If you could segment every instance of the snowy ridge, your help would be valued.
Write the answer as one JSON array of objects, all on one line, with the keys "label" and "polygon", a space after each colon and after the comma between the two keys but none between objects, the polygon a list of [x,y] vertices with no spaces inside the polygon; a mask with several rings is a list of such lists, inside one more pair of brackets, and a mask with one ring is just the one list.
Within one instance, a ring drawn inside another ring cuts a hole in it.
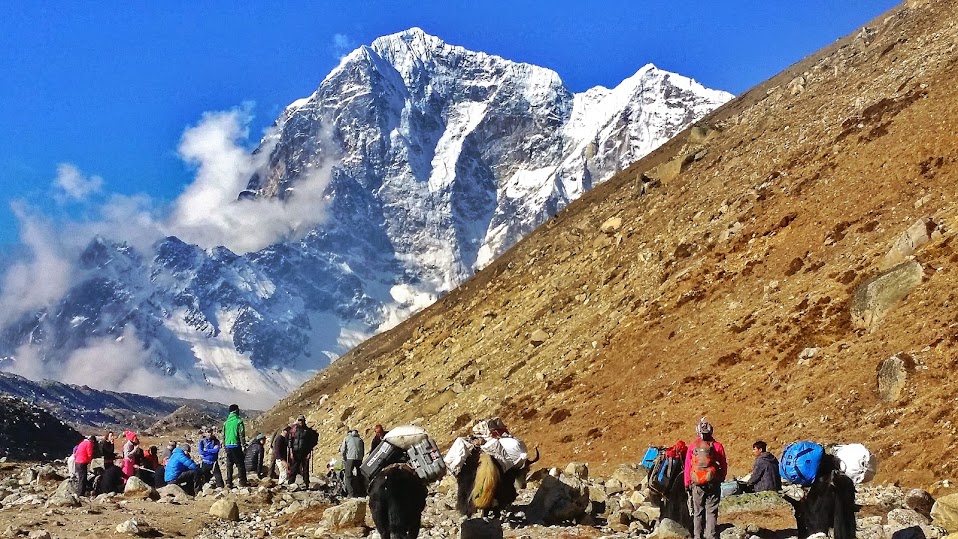
[{"label": "snowy ridge", "polygon": [[204,250],[171,237],[155,245],[152,253],[136,253],[124,243],[100,237],[90,246],[89,278],[56,304],[39,312],[24,313],[18,322],[0,330],[0,368],[10,368],[24,343],[41,350],[47,361],[69,363],[73,353],[101,339],[123,338],[138,345],[146,369],[190,387],[242,390],[253,398],[275,400],[369,335],[392,326],[455,287],[577,197],[635,161],[733,96],[707,89],[690,79],[647,65],[613,89],[598,87],[574,95],[552,70],[454,46],[415,28],[380,38],[346,55],[312,94],[287,106],[256,151],[263,163],[238,197],[288,199],[310,172],[330,167],[333,175],[324,193],[329,217],[302,237],[240,256],[222,247]]}]

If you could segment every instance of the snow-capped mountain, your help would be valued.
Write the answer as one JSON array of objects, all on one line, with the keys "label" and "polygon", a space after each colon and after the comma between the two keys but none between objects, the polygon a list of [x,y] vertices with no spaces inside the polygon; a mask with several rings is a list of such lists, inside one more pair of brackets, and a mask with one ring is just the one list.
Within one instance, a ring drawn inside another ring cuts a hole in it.
[{"label": "snow-capped mountain", "polygon": [[85,279],[54,305],[26,314],[0,332],[0,368],[14,365],[28,343],[47,364],[68,364],[91,342],[135,341],[145,356],[142,367],[185,383],[237,389],[270,398],[279,397],[331,360],[376,331],[389,327],[458,285],[576,197],[644,155],[733,96],[705,88],[692,80],[648,65],[613,89],[597,87],[576,95],[551,70],[453,46],[416,28],[381,38],[347,55],[312,95],[288,106],[256,151],[265,162],[237,199],[276,198],[287,201],[301,195],[296,189],[321,170],[331,175],[320,200],[328,218],[301,237],[240,256],[223,247],[205,250],[171,237],[157,243],[151,253],[137,253],[119,239],[96,238],[81,258]]}]

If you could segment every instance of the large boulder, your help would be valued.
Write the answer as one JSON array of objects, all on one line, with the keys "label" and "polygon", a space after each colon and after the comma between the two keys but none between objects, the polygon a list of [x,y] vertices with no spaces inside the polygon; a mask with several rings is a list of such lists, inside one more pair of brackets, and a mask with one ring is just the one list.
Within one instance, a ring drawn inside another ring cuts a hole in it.
[{"label": "large boulder", "polygon": [[877,377],[879,397],[886,402],[893,402],[899,399],[906,385],[908,373],[914,371],[915,367],[915,363],[910,355],[902,353],[889,357],[880,364]]},{"label": "large boulder", "polygon": [[173,484],[169,484],[156,490],[158,494],[162,498],[172,498],[174,501],[183,503],[191,501],[193,498],[183,490],[180,486]]},{"label": "large boulder", "polygon": [[239,510],[238,506],[234,500],[224,498],[213,503],[209,511],[209,514],[220,519],[230,521],[239,521]]},{"label": "large boulder", "polygon": [[629,490],[637,490],[646,484],[648,474],[648,470],[643,467],[635,465],[623,464],[618,467],[613,473],[611,478],[620,482],[624,489]]},{"label": "large boulder", "polygon": [[723,497],[720,502],[719,510],[721,514],[730,514],[763,511],[772,509],[783,508],[791,508],[791,506],[778,492],[766,491],[767,492],[739,494]]},{"label": "large boulder", "polygon": [[951,534],[958,533],[958,493],[945,496],[937,499],[932,508],[930,515],[934,522],[934,524],[943,528]]},{"label": "large boulder", "polygon": [[691,535],[687,529],[680,524],[672,520],[666,518],[661,520],[653,533],[650,537],[654,537],[656,539],[687,539],[691,537]]},{"label": "large boulder", "polygon": [[142,480],[135,476],[128,479],[124,489],[124,496],[135,498],[157,498],[158,496],[154,488]]},{"label": "large boulder", "polygon": [[577,479],[565,476],[561,480],[551,476],[546,476],[540,485],[526,511],[527,517],[531,523],[549,525],[553,525],[576,520],[584,514],[590,502],[589,487],[583,482]]},{"label": "large boulder", "polygon": [[565,469],[564,473],[569,476],[582,480],[587,480],[589,477],[589,469],[587,463],[579,462],[570,462]]},{"label": "large boulder", "polygon": [[884,270],[895,266],[905,261],[925,245],[931,241],[934,236],[940,235],[938,223],[932,217],[925,217],[915,222],[895,240],[889,251],[883,258],[879,265],[879,269]]},{"label": "large boulder", "polygon": [[912,259],[882,272],[860,284],[855,291],[850,303],[850,312],[853,325],[863,329],[873,329],[889,310],[899,301],[905,297],[922,282],[923,272],[922,266]]},{"label": "large boulder", "polygon": [[925,516],[930,517],[935,501],[931,494],[924,490],[920,489],[911,489],[905,496],[904,503],[907,508],[912,509]]},{"label": "large boulder", "polygon": [[357,499],[350,499],[339,505],[328,508],[323,513],[323,519],[326,525],[329,529],[334,530],[359,527],[364,525],[367,509],[367,505],[365,501]]}]

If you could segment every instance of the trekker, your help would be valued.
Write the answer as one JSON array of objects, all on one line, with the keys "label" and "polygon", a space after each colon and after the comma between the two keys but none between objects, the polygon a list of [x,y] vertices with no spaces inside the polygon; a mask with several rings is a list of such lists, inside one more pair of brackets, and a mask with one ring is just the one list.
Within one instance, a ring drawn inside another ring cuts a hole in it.
[{"label": "trekker", "polygon": [[306,420],[304,415],[299,415],[293,428],[290,441],[290,466],[289,483],[294,485],[297,475],[302,476],[307,487],[309,487],[309,456],[312,450],[318,442],[318,433],[306,425]]},{"label": "trekker", "polygon": [[74,485],[79,496],[83,496],[88,491],[88,468],[90,463],[94,457],[94,450],[95,436],[91,436],[80,442],[74,452],[75,462],[75,468]]},{"label": "trekker", "polygon": [[218,461],[218,457],[221,447],[219,440],[215,437],[213,428],[211,427],[205,430],[206,436],[200,440],[198,447],[200,454],[202,463],[201,467],[202,483],[206,483],[213,479],[214,483],[217,488],[222,488],[224,483]]},{"label": "trekker", "polygon": [[241,488],[248,486],[244,457],[243,447],[245,443],[245,425],[239,414],[239,406],[232,403],[229,407],[229,414],[224,424],[223,433],[223,443],[226,450],[226,474],[225,483],[228,488],[233,488],[233,467],[237,466],[239,478],[239,484]]},{"label": "trekker", "polygon": [[753,455],[755,455],[755,459],[751,476],[746,484],[753,492],[776,491],[781,490],[781,478],[779,470],[779,463],[776,457],[767,451],[767,444],[763,441],[756,441],[752,447]]},{"label": "trekker", "polygon": [[122,470],[116,466],[113,460],[104,463],[104,467],[95,490],[95,494],[116,493],[123,493],[124,489]]},{"label": "trekker", "polygon": [[173,452],[166,466],[165,471],[164,479],[167,484],[175,484],[181,487],[188,495],[195,496],[200,483],[200,469],[190,457],[190,445],[182,442]]},{"label": "trekker", "polygon": [[139,440],[137,434],[131,431],[126,431],[124,435],[127,441],[124,443],[123,450],[123,463],[122,472],[127,477],[133,476],[135,473],[135,466],[133,454],[139,444]]},{"label": "trekker", "polygon": [[372,454],[380,443],[382,443],[384,438],[387,433],[381,424],[376,424],[374,428],[374,436],[370,443],[370,454]]},{"label": "trekker", "polygon": [[358,430],[354,429],[349,431],[347,435],[341,444],[340,449],[345,475],[344,479],[347,497],[355,497],[356,495],[354,482],[360,474],[360,465],[364,456],[364,443]]},{"label": "trekker", "polygon": [[104,470],[109,462],[109,464],[114,463],[116,455],[115,442],[115,434],[113,431],[109,431],[101,441],[100,444],[100,450],[102,454],[104,462]]},{"label": "trekker", "polygon": [[272,457],[276,470],[279,484],[285,484],[288,479],[288,467],[289,435],[292,428],[287,424],[281,431],[277,433],[272,442]]},{"label": "trekker", "polygon": [[690,489],[693,505],[692,517],[693,523],[693,539],[719,539],[717,525],[721,486],[726,477],[728,468],[724,447],[713,436],[713,427],[703,416],[696,427],[698,438],[688,447],[684,469],[684,478],[685,486]]},{"label": "trekker", "polygon": [[176,441],[170,440],[167,444],[163,452],[163,456],[161,462],[161,464],[165,466],[171,457],[173,452],[176,448]]},{"label": "trekker", "polygon": [[258,480],[262,480],[262,471],[265,452],[264,447],[266,436],[258,432],[253,440],[247,448],[245,455],[245,466],[247,473],[251,472],[255,472]]}]

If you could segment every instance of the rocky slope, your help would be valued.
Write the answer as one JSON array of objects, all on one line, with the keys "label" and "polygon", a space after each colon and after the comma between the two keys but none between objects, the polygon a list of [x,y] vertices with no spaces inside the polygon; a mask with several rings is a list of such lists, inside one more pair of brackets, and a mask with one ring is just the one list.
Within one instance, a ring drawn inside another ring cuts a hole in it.
[{"label": "rocky slope", "polygon": [[27,402],[11,396],[0,395],[0,458],[12,460],[47,460],[71,454],[72,448],[83,438],[81,434],[42,408],[34,406]]},{"label": "rocky slope", "polygon": [[[227,405],[199,400],[167,397],[152,397],[143,395],[96,390],[89,387],[64,384],[49,380],[35,382],[19,376],[0,372],[0,396],[15,397],[35,408],[42,409],[76,426],[121,429],[143,429],[184,407],[203,415],[211,415],[222,418],[226,416]],[[25,443],[21,439],[16,443]]]},{"label": "rocky slope", "polygon": [[[112,350],[109,375],[96,380],[114,389],[166,385],[164,392],[218,398],[217,389],[239,390],[255,403],[271,403],[366,337],[392,325],[446,293],[582,193],[622,169],[733,96],[704,88],[691,79],[647,65],[614,89],[597,87],[576,95],[550,70],[452,46],[416,28],[376,40],[348,55],[311,96],[290,105],[253,155],[262,163],[233,203],[250,217],[263,211],[257,201],[282,201],[284,211],[300,214],[279,243],[237,254],[223,247],[204,249],[171,236],[156,243],[151,252],[139,252],[118,237],[96,237],[78,259],[79,282],[44,310],[11,314],[12,323],[0,328],[0,369],[19,369],[34,356],[48,376],[71,376]],[[125,376],[125,370],[144,371],[142,376]],[[177,224],[188,230],[193,221]]]},{"label": "rocky slope", "polygon": [[945,0],[907,3],[722,107],[698,125],[579,199],[456,290],[391,331],[369,339],[273,408],[264,420],[276,427],[303,410],[322,433],[321,452],[331,456],[346,429],[419,421],[444,443],[478,419],[500,414],[516,433],[542,448],[545,464],[587,459],[601,470],[605,463],[638,459],[646,446],[693,438],[696,419],[707,414],[728,450],[733,474],[750,470],[749,444],[763,438],[776,453],[788,441],[810,438],[826,442],[858,441],[869,445],[883,461],[879,477],[925,486],[958,474],[958,462],[942,457],[958,448],[954,393],[950,384],[958,345],[954,290],[958,284],[955,183],[958,172],[958,4]]}]

